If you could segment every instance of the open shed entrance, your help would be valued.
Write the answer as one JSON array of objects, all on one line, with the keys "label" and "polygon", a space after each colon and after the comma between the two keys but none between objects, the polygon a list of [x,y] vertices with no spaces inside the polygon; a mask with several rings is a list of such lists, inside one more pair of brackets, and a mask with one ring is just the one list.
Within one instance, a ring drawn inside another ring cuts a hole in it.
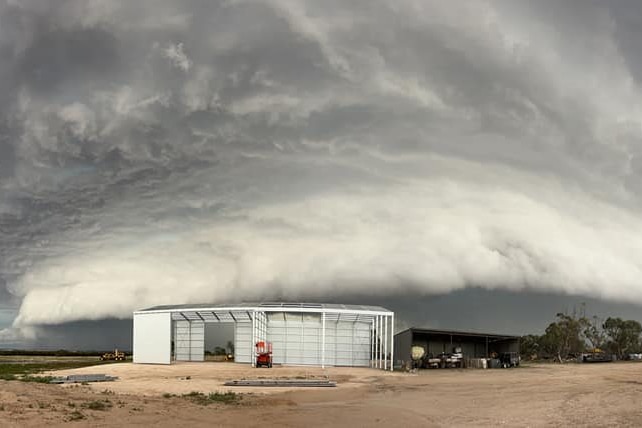
[{"label": "open shed entrance", "polygon": [[234,361],[250,363],[254,361],[254,342],[266,339],[267,320],[264,312],[245,310],[222,310],[194,311],[179,311],[171,313],[172,327],[172,343],[171,352],[173,361],[204,361],[212,359],[206,357],[206,351],[210,352],[215,351],[217,347],[233,351]]},{"label": "open shed entrance", "polygon": [[204,339],[205,361],[222,362],[220,361],[226,361],[226,355],[234,355],[235,349],[235,323],[205,323]]}]

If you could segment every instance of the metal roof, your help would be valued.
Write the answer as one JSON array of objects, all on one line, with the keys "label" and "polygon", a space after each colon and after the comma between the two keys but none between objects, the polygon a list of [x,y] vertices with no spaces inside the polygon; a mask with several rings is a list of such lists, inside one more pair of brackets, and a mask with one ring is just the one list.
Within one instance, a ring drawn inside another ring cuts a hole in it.
[{"label": "metal roof", "polygon": [[427,328],[416,327],[412,327],[405,330],[396,334],[396,335],[404,333],[410,331],[413,333],[427,334],[440,335],[448,335],[468,337],[485,337],[499,339],[518,339],[521,337],[519,335],[515,335],[494,333],[487,333],[475,331],[470,331],[450,330]]},{"label": "metal roof", "polygon": [[249,309],[285,312],[295,309],[299,312],[306,309],[346,310],[353,311],[364,311],[385,312],[390,313],[391,311],[385,308],[378,306],[337,304],[331,303],[314,303],[292,302],[243,302],[239,303],[213,304],[190,304],[168,305],[161,305],[143,309],[136,312],[165,311],[169,311],[189,309],[202,309],[241,308],[245,308]]},{"label": "metal roof", "polygon": [[375,316],[382,315],[389,316],[394,315],[392,311],[379,306],[351,305],[323,303],[262,302],[243,302],[231,304],[186,304],[157,306],[134,312],[134,315],[148,313],[171,313],[174,320],[200,321],[211,322],[249,322],[252,318],[251,312],[286,313],[299,313],[303,314],[324,313],[326,321],[334,321],[371,322]]}]

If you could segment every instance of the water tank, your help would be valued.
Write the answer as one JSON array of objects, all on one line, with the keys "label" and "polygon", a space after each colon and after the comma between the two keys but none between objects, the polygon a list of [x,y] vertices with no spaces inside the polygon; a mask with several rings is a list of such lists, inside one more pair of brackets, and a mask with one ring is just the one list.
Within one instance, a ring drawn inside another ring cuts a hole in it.
[{"label": "water tank", "polygon": [[416,361],[420,360],[424,357],[425,353],[425,351],[424,347],[420,346],[412,346],[411,349],[411,356],[414,361]]}]

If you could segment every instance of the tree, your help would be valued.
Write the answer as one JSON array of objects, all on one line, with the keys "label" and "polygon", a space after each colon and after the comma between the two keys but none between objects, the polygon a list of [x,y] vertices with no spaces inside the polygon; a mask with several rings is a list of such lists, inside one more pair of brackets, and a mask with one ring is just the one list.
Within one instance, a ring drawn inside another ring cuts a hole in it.
[{"label": "tree", "polygon": [[557,321],[552,323],[546,328],[544,336],[541,339],[541,347],[547,353],[554,356],[560,363],[570,355],[574,355],[582,352],[586,346],[581,335],[587,323],[586,318],[577,316],[575,310],[572,315],[561,313],[556,314]]},{"label": "tree", "polygon": [[530,358],[535,356],[536,358],[540,356],[541,350],[540,348],[541,336],[531,334],[520,337],[520,347],[521,355],[526,358]]},{"label": "tree", "polygon": [[638,350],[640,346],[640,335],[642,332],[642,326],[639,322],[632,320],[623,320],[620,318],[613,318],[609,317],[603,324],[603,328],[606,334],[610,338],[609,344],[613,352],[617,354],[620,359],[625,355],[625,353]]},{"label": "tree", "polygon": [[586,319],[583,334],[586,339],[589,343],[592,349],[600,349],[604,347],[606,343],[607,338],[605,333],[602,327],[602,322],[597,316],[593,316],[591,320]]}]

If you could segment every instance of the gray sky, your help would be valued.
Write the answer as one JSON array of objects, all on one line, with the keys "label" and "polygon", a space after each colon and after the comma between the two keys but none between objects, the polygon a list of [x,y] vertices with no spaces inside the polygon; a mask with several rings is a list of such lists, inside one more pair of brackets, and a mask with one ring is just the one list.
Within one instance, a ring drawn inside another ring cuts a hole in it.
[{"label": "gray sky", "polygon": [[570,299],[588,299],[625,312],[642,303],[642,88],[642,7],[638,2],[546,1],[324,1],[226,1],[0,0],[0,321],[4,343],[42,338],[43,331],[72,331],[78,323],[127,318],[133,309],[169,303],[286,298],[300,300],[366,299],[394,307],[416,323],[440,323],[449,316],[415,318],[414,294],[427,304],[441,300],[494,328],[504,319],[472,304],[481,289],[491,305],[509,293],[516,308],[529,308],[529,300],[519,296],[543,296],[537,320],[514,320],[516,330],[541,324]]}]

